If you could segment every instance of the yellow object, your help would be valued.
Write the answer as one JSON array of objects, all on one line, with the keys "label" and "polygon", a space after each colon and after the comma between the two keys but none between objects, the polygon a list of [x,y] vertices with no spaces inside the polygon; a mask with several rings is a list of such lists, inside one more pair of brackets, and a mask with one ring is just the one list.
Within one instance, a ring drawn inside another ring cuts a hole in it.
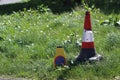
[{"label": "yellow object", "polygon": [[57,66],[61,66],[66,65],[66,59],[65,55],[64,48],[61,47],[63,46],[58,46],[56,49],[56,54],[54,58],[54,65]]},{"label": "yellow object", "polygon": [[56,52],[56,53],[55,57],[60,56],[66,57],[65,56],[64,47],[63,49],[60,45],[60,47],[57,47]]}]

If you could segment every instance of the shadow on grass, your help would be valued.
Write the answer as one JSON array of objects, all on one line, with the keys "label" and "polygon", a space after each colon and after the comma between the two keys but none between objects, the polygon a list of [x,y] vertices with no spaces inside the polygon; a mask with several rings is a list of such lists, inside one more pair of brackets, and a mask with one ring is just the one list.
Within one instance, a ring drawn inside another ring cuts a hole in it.
[{"label": "shadow on grass", "polygon": [[11,14],[14,10],[16,12],[25,10],[24,9],[24,8],[28,9],[33,8],[31,9],[35,9],[39,6],[43,4],[44,6],[48,6],[48,8],[50,8],[52,12],[56,14],[56,13],[60,14],[58,13],[68,12],[72,11],[72,7],[73,9],[75,5],[74,3],[71,5],[65,5],[63,1],[59,0],[55,1],[57,0],[30,0],[30,1],[22,3],[9,4],[5,5],[0,5],[0,15],[7,14]]}]

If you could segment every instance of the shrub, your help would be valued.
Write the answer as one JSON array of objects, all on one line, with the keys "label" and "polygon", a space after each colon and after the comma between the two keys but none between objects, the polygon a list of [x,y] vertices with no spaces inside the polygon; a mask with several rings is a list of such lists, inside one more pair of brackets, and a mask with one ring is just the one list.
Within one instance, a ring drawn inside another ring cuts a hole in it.
[{"label": "shrub", "polygon": [[98,8],[102,8],[100,9],[102,10],[106,13],[110,13],[113,12],[118,13],[120,10],[119,11],[120,1],[118,0],[101,0],[103,1],[99,0],[82,0],[82,2],[86,4],[90,7],[94,6],[93,5]]}]

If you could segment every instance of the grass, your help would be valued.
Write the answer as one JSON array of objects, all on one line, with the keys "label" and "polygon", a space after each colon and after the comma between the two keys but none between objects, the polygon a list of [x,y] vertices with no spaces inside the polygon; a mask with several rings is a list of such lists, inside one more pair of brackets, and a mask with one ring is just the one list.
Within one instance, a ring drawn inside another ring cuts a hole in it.
[{"label": "grass", "polygon": [[[70,66],[68,63],[69,68],[58,67],[57,69],[54,68],[53,63],[55,52],[57,46],[62,45],[64,48],[66,52],[67,61],[73,61],[80,51],[80,47],[83,30],[84,17],[86,9],[82,8],[78,9],[77,8],[72,10],[72,12],[65,12],[61,14],[53,14],[49,9],[44,7],[41,7],[36,10],[30,9],[25,9],[25,7],[23,11],[14,12],[8,15],[6,14],[1,14],[0,17],[0,73],[1,77],[3,75],[16,77],[31,78],[37,80],[57,80],[55,79],[62,80],[113,80],[117,78],[119,78],[120,74],[120,58],[119,60],[120,54],[119,55],[120,49],[120,34],[119,29],[120,31],[120,27],[119,25],[115,26],[114,23],[115,23],[119,20],[120,20],[120,14],[112,14],[106,15],[102,13],[97,9],[93,9],[91,10],[91,14],[93,30],[95,41],[95,47],[97,52],[103,56],[103,60],[99,62],[93,63],[91,64],[87,62],[84,64],[80,64],[76,66]],[[113,20],[108,23],[105,22],[105,20],[111,20],[111,16]],[[79,42],[80,44],[76,46],[76,42]],[[116,22],[115,19],[118,18]]]}]

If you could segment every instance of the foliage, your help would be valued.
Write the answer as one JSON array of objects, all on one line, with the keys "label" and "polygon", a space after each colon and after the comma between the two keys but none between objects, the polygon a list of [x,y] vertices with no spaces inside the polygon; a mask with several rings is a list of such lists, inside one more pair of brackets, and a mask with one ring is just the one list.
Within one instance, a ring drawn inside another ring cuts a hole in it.
[{"label": "foliage", "polygon": [[106,46],[105,44],[106,49],[110,51],[111,50],[116,48],[120,48],[120,44],[119,46],[120,42],[120,34],[114,33],[112,32],[108,34],[105,41]]},{"label": "foliage", "polygon": [[[74,66],[70,65],[69,61],[74,61],[76,56],[79,54],[81,47],[81,40],[83,29],[84,17],[86,9],[83,8],[78,10],[72,10],[72,12],[65,12],[62,14],[53,14],[49,7],[45,5],[41,4],[36,9],[32,8],[23,8],[23,11],[13,11],[13,13],[9,14],[1,14],[0,17],[0,62],[0,75],[3,76],[1,75],[20,77],[28,78],[38,80],[54,80],[58,79],[58,80],[62,79],[62,80],[66,79],[83,80],[89,79],[94,80],[105,80],[119,78],[120,74],[120,68],[119,64],[120,60],[119,58],[120,56],[119,51],[120,53],[120,48],[119,44],[120,40],[119,36],[120,36],[119,28],[117,27],[113,27],[116,25],[102,25],[100,24],[106,20],[111,20],[110,23],[111,24],[120,20],[120,14],[118,15],[114,14],[106,15],[100,12],[100,10],[95,8],[94,6],[91,8],[87,7],[85,8],[90,9],[93,29],[92,28],[95,38],[95,43],[96,51],[98,51],[98,53],[102,54],[104,59],[102,61],[94,63],[88,63],[88,62]],[[53,61],[56,47],[58,46],[61,45],[64,47],[66,53],[67,63],[68,61],[67,66],[55,68],[53,64]],[[112,20],[110,19],[115,16]]]},{"label": "foliage", "polygon": [[105,13],[109,14],[114,12],[115,13],[119,13],[120,12],[119,8],[120,4],[120,1],[118,0],[101,0],[103,1],[99,0],[82,0],[82,2],[88,5],[89,5],[89,7],[93,6],[93,5],[98,8],[99,8]]}]

